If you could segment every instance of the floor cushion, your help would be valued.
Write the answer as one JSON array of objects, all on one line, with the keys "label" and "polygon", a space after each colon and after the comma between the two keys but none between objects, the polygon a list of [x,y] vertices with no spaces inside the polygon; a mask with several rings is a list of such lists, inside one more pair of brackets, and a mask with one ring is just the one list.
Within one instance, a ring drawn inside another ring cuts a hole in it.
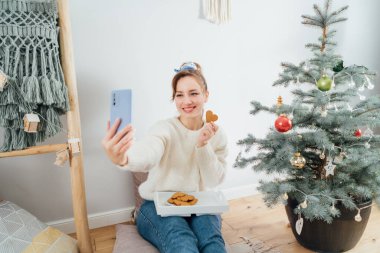
[{"label": "floor cushion", "polygon": [[[159,253],[159,251],[150,243],[140,236],[135,225],[131,225],[117,224],[116,227],[116,241],[114,246],[113,253]],[[233,249],[228,245],[226,245],[226,249],[228,253],[244,253],[252,251],[246,251],[246,245],[243,252],[241,247]]]},{"label": "floor cushion", "polygon": [[117,224],[116,227],[116,241],[114,246],[113,253],[126,253],[124,252],[133,253],[159,253],[159,251],[151,244],[140,236],[135,225],[127,225]]},{"label": "floor cushion", "polygon": [[0,201],[0,252],[25,253],[32,253],[36,252],[41,253],[48,253],[52,252],[57,253],[77,253],[78,251],[76,241],[72,238],[60,231],[52,227],[47,225],[40,221],[34,216],[10,201]]}]

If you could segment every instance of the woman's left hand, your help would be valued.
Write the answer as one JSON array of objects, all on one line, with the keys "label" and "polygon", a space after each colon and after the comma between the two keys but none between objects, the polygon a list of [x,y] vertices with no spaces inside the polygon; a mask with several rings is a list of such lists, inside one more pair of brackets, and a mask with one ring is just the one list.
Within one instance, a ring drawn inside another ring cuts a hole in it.
[{"label": "woman's left hand", "polygon": [[206,123],[202,130],[201,130],[200,134],[198,138],[197,146],[198,148],[202,147],[207,144],[210,139],[214,136],[218,129],[218,126],[213,122],[209,122],[211,123]]}]

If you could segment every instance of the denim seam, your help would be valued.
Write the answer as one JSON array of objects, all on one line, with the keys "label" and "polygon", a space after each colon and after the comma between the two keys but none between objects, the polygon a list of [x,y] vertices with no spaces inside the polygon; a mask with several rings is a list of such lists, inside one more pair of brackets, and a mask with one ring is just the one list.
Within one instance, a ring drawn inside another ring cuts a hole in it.
[{"label": "denim seam", "polygon": [[154,226],[152,222],[140,211],[142,210],[139,210],[140,215],[141,214],[145,221],[147,221],[152,227],[157,236],[160,240],[163,248],[165,252],[167,252],[167,248],[164,240],[163,240],[161,235],[157,229],[156,226]]}]

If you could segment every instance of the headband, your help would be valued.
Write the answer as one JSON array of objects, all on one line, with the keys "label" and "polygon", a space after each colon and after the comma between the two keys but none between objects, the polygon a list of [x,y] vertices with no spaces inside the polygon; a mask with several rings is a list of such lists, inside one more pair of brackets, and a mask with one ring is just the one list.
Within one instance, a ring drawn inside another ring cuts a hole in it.
[{"label": "headband", "polygon": [[193,71],[197,70],[197,68],[196,64],[192,62],[190,62],[183,64],[181,67],[177,68],[174,69],[174,71],[178,73],[179,72],[189,70],[193,70]]}]

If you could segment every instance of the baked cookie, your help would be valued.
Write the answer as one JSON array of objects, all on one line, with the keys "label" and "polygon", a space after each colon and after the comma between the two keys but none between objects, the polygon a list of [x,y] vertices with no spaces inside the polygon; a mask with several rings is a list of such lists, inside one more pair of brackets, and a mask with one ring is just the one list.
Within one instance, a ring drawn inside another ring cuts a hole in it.
[{"label": "baked cookie", "polygon": [[176,192],[166,201],[169,203],[178,206],[187,206],[194,205],[196,204],[198,200],[192,195],[187,194],[182,192]]},{"label": "baked cookie", "polygon": [[208,110],[206,113],[206,123],[213,122],[214,122],[218,120],[218,115],[214,114],[211,110]]}]

